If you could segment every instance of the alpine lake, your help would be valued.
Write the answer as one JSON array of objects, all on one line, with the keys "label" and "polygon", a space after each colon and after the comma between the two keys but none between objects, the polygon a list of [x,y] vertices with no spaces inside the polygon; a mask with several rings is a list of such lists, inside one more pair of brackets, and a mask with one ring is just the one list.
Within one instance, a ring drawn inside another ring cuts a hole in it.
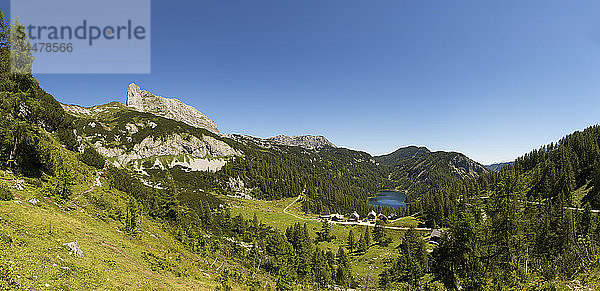
[{"label": "alpine lake", "polygon": [[368,198],[368,202],[370,205],[377,206],[389,207],[391,208],[400,207],[405,208],[406,206],[405,199],[406,201],[406,196],[405,192],[391,191],[388,190],[384,191],[377,192],[375,197]]}]

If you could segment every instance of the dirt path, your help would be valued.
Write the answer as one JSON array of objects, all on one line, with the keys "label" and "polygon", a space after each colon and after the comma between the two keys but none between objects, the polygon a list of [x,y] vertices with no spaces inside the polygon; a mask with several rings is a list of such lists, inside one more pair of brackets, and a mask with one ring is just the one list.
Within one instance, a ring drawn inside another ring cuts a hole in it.
[{"label": "dirt path", "polygon": [[[546,204],[542,202],[538,202],[523,200],[516,200],[519,202],[528,204],[533,205],[544,205]],[[570,207],[566,206],[568,207],[564,207],[564,209],[580,211],[584,211],[586,210],[582,208]],[[594,209],[589,210],[593,213],[600,213],[600,210]],[[490,197],[488,196],[483,196],[478,198],[482,199],[490,199]]]},{"label": "dirt path", "polygon": [[96,177],[93,183],[90,187],[90,188],[82,192],[77,194],[74,198],[71,198],[74,200],[78,198],[82,195],[83,195],[87,194],[91,192],[97,187],[102,187],[102,185],[101,178],[104,173],[103,171],[98,171],[96,175]]},{"label": "dirt path", "polygon": [[299,200],[300,200],[301,196],[300,194],[297,198],[286,207],[283,209],[283,213],[290,215],[298,219],[303,220],[317,220],[315,219],[310,219],[301,217],[287,211],[293,204]]}]

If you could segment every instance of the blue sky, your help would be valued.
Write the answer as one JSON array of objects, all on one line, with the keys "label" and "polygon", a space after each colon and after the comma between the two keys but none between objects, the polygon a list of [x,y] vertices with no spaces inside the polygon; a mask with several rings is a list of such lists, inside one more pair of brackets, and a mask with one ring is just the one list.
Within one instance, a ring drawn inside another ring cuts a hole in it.
[{"label": "blue sky", "polygon": [[[196,107],[216,122],[222,132],[266,137],[281,134],[297,135],[304,134],[324,135],[337,145],[365,151],[375,155],[387,153],[406,145],[422,145],[434,150],[452,150],[461,152],[482,163],[509,160],[575,131],[600,122],[600,3],[596,1],[389,1],[322,0],[292,1],[273,0],[231,1],[171,1],[152,1],[152,73],[147,75],[36,75],[43,87],[61,102],[88,106],[125,100],[127,86],[131,81],[158,95],[177,98]],[[1,7],[5,12],[8,4],[3,0]]]}]

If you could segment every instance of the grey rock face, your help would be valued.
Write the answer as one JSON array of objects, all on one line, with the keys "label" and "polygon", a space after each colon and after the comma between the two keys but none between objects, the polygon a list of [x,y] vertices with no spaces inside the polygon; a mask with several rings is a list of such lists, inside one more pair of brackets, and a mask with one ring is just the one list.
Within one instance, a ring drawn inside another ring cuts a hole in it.
[{"label": "grey rock face", "polygon": [[202,136],[202,139],[189,135],[175,134],[165,138],[156,138],[149,136],[134,146],[132,150],[127,151],[123,148],[115,148],[105,147],[100,141],[93,145],[98,152],[106,157],[117,159],[121,165],[125,165],[134,160],[148,158],[154,156],[177,155],[188,154],[198,158],[203,158],[209,156],[215,157],[234,156],[240,156],[242,153],[234,149],[226,143],[209,136]]},{"label": "grey rock face", "polygon": [[451,160],[449,166],[456,172],[464,176],[474,177],[478,177],[482,174],[488,171],[487,169],[478,163],[473,161],[466,157],[462,155],[458,155]]},{"label": "grey rock face", "polygon": [[301,135],[303,136],[293,136],[279,135],[274,137],[268,138],[268,140],[278,144],[290,146],[299,146],[308,149],[316,149],[324,147],[335,147],[335,145],[327,140],[325,137],[321,136]]},{"label": "grey rock face", "polygon": [[206,129],[214,133],[219,134],[219,131],[215,123],[195,108],[184,103],[176,99],[170,99],[156,96],[149,92],[142,90],[135,84],[133,83],[129,85],[127,92],[127,100],[126,105],[134,108],[138,111],[154,114],[163,117],[186,123],[191,126]]}]

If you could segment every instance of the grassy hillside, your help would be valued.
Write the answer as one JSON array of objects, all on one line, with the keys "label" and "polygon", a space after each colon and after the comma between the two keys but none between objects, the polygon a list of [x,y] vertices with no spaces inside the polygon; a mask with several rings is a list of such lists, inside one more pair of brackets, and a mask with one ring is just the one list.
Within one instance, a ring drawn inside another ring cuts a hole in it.
[{"label": "grassy hillside", "polygon": [[[23,183],[24,190],[11,190],[15,197],[13,201],[0,201],[0,232],[2,241],[1,250],[0,267],[5,276],[1,279],[3,284],[39,289],[134,289],[138,290],[159,289],[186,289],[193,290],[213,288],[216,284],[214,280],[215,272],[207,267],[203,261],[189,252],[158,224],[145,217],[141,218],[135,235],[126,234],[122,229],[124,225],[119,221],[126,204],[124,195],[110,190],[105,186],[92,187],[91,180],[78,186],[72,202],[64,203],[52,197],[45,197],[34,179]],[[62,243],[78,241],[85,256],[81,258],[74,257]],[[13,187],[17,177],[2,171],[2,185]],[[35,205],[29,202],[32,198],[39,201]],[[104,208],[112,209],[107,212]]]}]

